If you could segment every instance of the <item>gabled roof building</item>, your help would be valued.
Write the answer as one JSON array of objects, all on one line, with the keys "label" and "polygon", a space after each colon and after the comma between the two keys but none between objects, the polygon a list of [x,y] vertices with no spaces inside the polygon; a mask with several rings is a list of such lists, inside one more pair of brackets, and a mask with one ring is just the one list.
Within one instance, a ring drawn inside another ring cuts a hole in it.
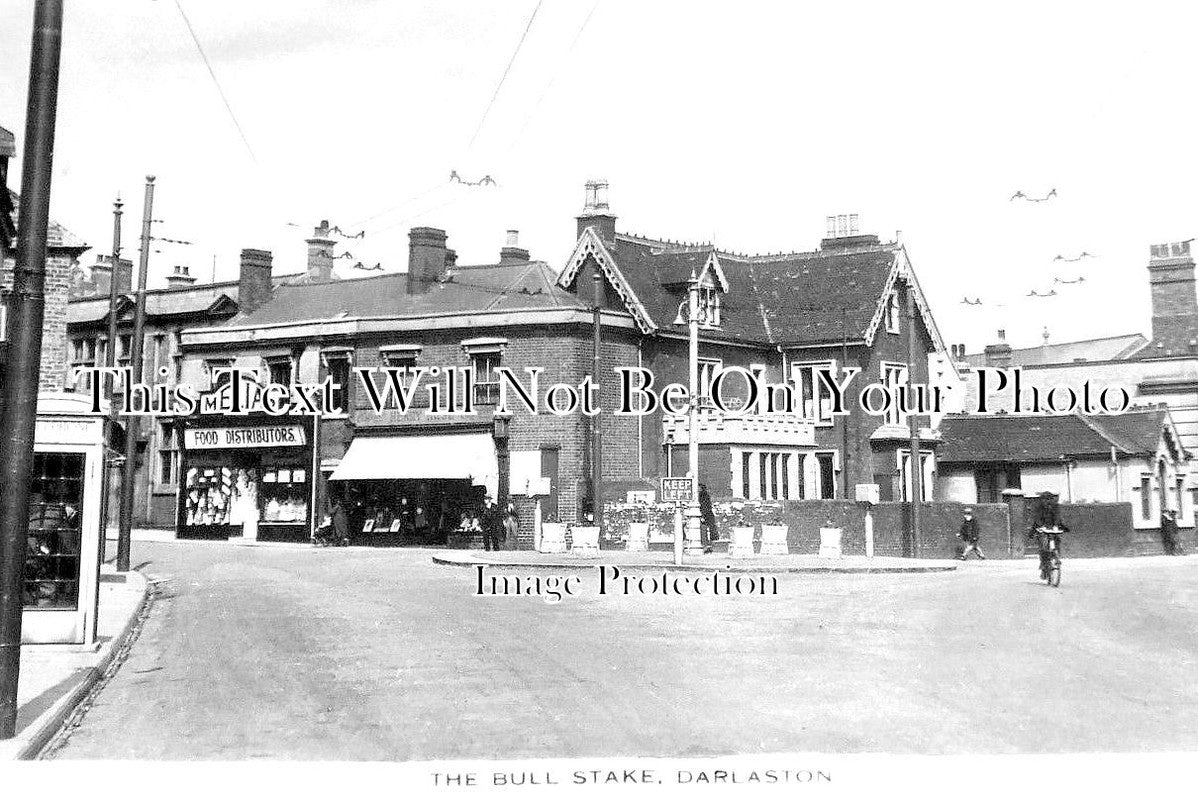
[{"label": "gabled roof building", "polygon": [[962,502],[1001,502],[1003,491],[1016,488],[1027,494],[1052,491],[1065,503],[1131,503],[1135,528],[1158,528],[1161,512],[1166,509],[1177,511],[1179,527],[1195,526],[1195,489],[1190,484],[1189,452],[1184,447],[1167,406],[1159,405],[1132,409],[1118,415],[1048,414],[947,415],[941,424],[943,443],[939,456],[939,488],[942,498]]}]

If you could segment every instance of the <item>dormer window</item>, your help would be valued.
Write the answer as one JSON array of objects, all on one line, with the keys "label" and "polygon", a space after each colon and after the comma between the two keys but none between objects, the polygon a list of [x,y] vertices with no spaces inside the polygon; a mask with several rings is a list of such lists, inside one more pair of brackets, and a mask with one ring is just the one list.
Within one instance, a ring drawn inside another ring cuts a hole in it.
[{"label": "dormer window", "polygon": [[717,327],[721,326],[720,305],[720,293],[715,287],[699,287],[699,316],[700,324],[705,327]]},{"label": "dormer window", "polygon": [[900,333],[900,321],[901,317],[898,294],[895,292],[888,297],[885,314],[886,328],[888,332],[897,334]]}]

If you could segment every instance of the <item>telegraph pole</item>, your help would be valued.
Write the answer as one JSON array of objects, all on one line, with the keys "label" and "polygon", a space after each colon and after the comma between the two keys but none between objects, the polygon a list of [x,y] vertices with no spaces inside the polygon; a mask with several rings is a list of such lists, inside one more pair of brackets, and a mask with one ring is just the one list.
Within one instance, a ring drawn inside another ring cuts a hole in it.
[{"label": "telegraph pole", "polygon": [[[121,250],[121,222],[123,205],[118,194],[114,203],[113,240],[111,256],[111,263],[107,342],[105,357],[105,366],[112,369],[116,363],[117,333],[117,311],[119,295],[117,273]],[[107,535],[110,489],[114,478],[114,459],[105,457],[106,468],[104,472],[101,520],[100,551],[101,562],[103,562]],[[113,431],[118,423],[117,409],[115,401],[116,377],[109,377],[109,401],[110,405],[108,431]]]},{"label": "telegraph pole", "polygon": [[[132,384],[142,383],[143,375],[143,347],[146,295],[151,237],[152,213],[155,176],[146,177],[137,290],[135,297],[134,326],[132,337],[130,361]],[[130,555],[136,464],[136,446],[140,419],[131,413],[133,408],[125,408],[126,425],[125,456],[122,472],[120,513],[116,567],[118,572],[128,572],[130,565]],[[131,400],[131,386],[125,386],[126,403]]]},{"label": "telegraph pole", "polygon": [[[920,453],[919,417],[913,412],[908,415],[908,423],[910,431],[910,456],[909,463],[912,537],[911,555],[918,558],[920,551],[920,532],[922,485],[922,469]],[[919,358],[918,333],[917,329],[918,317],[914,294],[914,280],[910,277],[906,283],[908,320],[908,366],[907,389],[909,397],[913,395],[916,373],[916,365]]]},{"label": "telegraph pole", "polygon": [[9,324],[9,356],[3,388],[3,433],[0,439],[0,475],[4,488],[4,501],[0,508],[0,740],[15,737],[23,602],[23,572],[28,531],[30,476],[32,469],[44,315],[45,268],[62,28],[62,0],[38,0],[35,9],[27,103],[22,184],[14,275]]},{"label": "telegraph pole", "polygon": [[[591,489],[594,526],[601,528],[603,503],[602,492],[602,455],[601,432],[601,415],[597,414],[591,417],[592,441],[592,464]],[[601,316],[603,301],[603,273],[596,262],[593,275],[593,349],[592,382],[597,386],[601,385]]]}]

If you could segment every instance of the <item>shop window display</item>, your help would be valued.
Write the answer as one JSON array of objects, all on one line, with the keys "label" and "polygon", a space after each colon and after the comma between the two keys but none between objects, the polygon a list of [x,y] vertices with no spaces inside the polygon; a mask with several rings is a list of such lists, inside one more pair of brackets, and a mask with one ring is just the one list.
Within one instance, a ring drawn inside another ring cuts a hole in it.
[{"label": "shop window display", "polygon": [[254,539],[258,524],[305,524],[307,520],[309,487],[307,469],[294,468],[190,467],[186,474],[186,493],[184,509],[184,524],[189,527],[228,526],[242,528],[242,534]]},{"label": "shop window display", "polygon": [[307,518],[309,493],[306,469],[280,469],[264,470],[259,494],[262,502],[262,521],[269,523],[303,523]]},{"label": "shop window display", "polygon": [[23,586],[23,602],[26,607],[77,610],[79,599],[81,529],[85,455],[76,453],[35,453],[31,483],[30,513]]}]

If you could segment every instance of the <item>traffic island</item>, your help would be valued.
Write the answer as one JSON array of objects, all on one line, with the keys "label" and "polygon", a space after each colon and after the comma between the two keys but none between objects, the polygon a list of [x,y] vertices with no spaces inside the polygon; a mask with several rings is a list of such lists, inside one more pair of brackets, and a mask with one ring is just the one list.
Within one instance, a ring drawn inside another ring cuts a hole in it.
[{"label": "traffic island", "polygon": [[650,551],[646,552],[600,551],[597,556],[573,556],[567,553],[539,553],[534,551],[512,550],[493,552],[472,552],[446,551],[432,555],[433,562],[440,565],[472,568],[479,565],[498,568],[506,567],[523,569],[574,570],[587,567],[616,566],[623,570],[650,569],[656,571],[664,569],[676,571],[713,571],[740,573],[843,573],[854,574],[950,572],[956,570],[959,562],[944,560],[917,560],[892,557],[874,557],[854,556],[832,559],[811,555],[764,556],[731,560],[725,552],[686,556],[681,567],[674,564],[673,553]]}]

